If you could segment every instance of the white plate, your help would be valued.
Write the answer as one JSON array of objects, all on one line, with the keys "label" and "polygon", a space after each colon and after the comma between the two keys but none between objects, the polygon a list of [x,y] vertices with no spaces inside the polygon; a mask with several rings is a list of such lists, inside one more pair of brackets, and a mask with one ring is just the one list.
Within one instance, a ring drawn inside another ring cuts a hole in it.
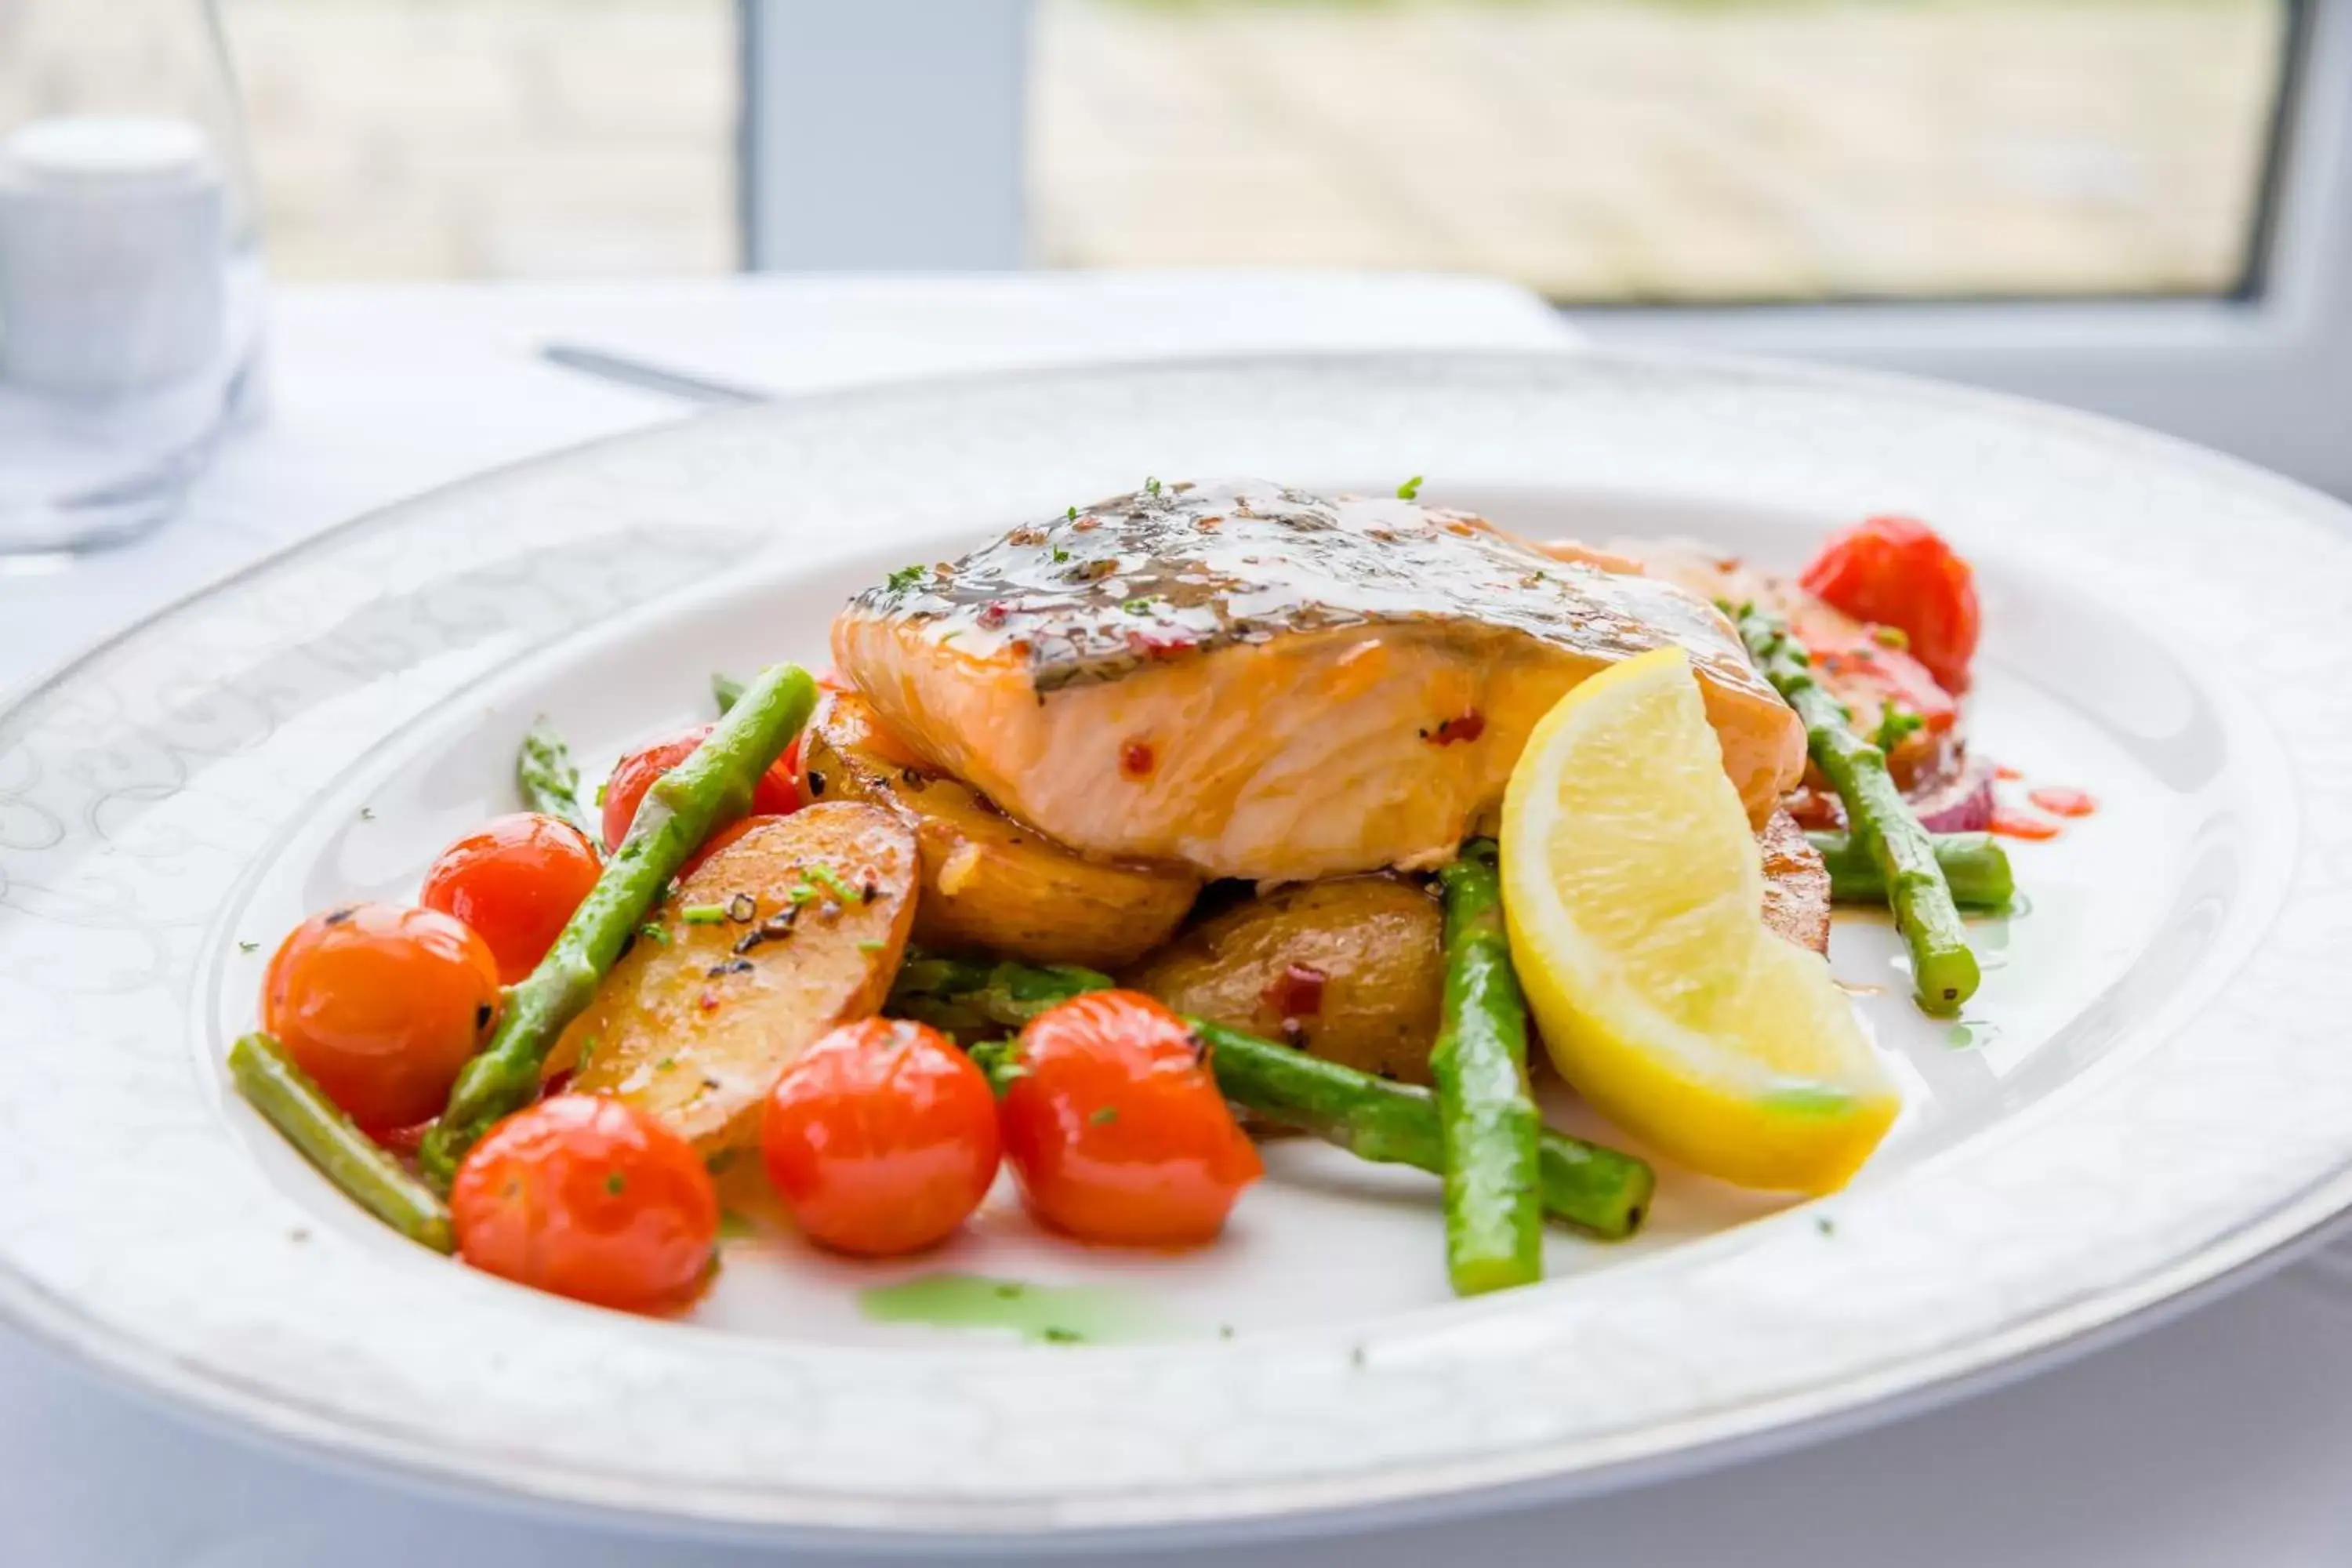
[{"label": "white plate", "polygon": [[[2339,995],[2352,921],[2352,555],[2333,502],[2156,437],[2030,405],[1890,380],[1706,361],[1585,355],[1260,362],[992,379],[794,403],[593,447],[430,497],[287,554],[129,633],[28,697],[0,722],[0,1302],[12,1319],[100,1363],[252,1427],[441,1480],[724,1530],[973,1542],[1049,1532],[1257,1529],[1304,1513],[1467,1506],[1503,1489],[1592,1487],[1886,1406],[2111,1325],[2276,1250],[2352,1197],[2352,1070]],[[1535,533],[1700,532],[1761,557],[1794,560],[1830,525],[1884,509],[1929,516],[1979,563],[1990,626],[1973,723],[1985,752],[2104,804],[2055,844],[2015,851],[2032,913],[1979,930],[1993,967],[1960,1032],[1913,1014],[1884,926],[1842,919],[1835,957],[1912,1093],[1898,1131],[1847,1194],[1793,1212],[1671,1176],[1645,1238],[1619,1248],[1554,1237],[1548,1284],[1466,1304],[1447,1300],[1428,1182],[1288,1144],[1216,1248],[1134,1261],[1036,1238],[1003,1201],[944,1258],[870,1272],[821,1260],[784,1237],[741,1243],[694,1321],[645,1322],[530,1294],[413,1249],[352,1211],[225,1090],[225,1044],[247,1026],[267,951],[302,911],[355,895],[406,896],[436,847],[509,797],[511,744],[532,713],[551,712],[592,757],[700,711],[708,671],[821,653],[827,617],[852,586],[1144,479],[1236,472],[1360,489],[1427,473],[1426,493]],[[1050,1346],[865,1321],[856,1288],[940,1267],[1060,1282],[1111,1279],[1156,1325],[1139,1342]]]}]

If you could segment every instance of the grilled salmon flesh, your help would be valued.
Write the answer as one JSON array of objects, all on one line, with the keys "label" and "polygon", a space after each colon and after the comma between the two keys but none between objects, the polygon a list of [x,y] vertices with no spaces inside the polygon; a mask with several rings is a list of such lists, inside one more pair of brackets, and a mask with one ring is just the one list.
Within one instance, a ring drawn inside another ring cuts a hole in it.
[{"label": "grilled salmon flesh", "polygon": [[1748,661],[1731,627],[1709,604],[1666,582],[1554,561],[1476,517],[1391,499],[1325,499],[1256,480],[1152,487],[1007,535],[950,565],[908,569],[852,601],[833,626],[834,657],[887,728],[938,767],[972,784],[1005,811],[1087,856],[1176,863],[1209,876],[1289,880],[1442,862],[1496,803],[1531,728],[1565,691],[1606,666],[1668,644],[1690,653],[1732,782],[1759,826],[1805,763],[1801,725]]}]

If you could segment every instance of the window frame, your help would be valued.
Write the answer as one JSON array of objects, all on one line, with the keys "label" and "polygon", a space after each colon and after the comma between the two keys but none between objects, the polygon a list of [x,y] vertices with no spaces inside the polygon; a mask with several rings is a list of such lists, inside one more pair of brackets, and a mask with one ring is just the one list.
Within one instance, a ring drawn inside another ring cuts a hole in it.
[{"label": "window frame", "polygon": [[1029,49],[1029,0],[737,0],[740,71],[739,188],[743,263],[751,270],[996,270],[1022,266],[1025,250],[1025,99]]},{"label": "window frame", "polygon": [[[1564,309],[1563,317],[1596,341],[1679,345],[1832,362],[1945,377],[2110,414],[2231,452],[2323,488],[2352,496],[2352,0],[2294,0],[2271,170],[2246,288],[2234,296]],[[743,201],[746,265],[761,269],[1002,269],[1024,264],[1029,0],[740,0],[743,34]]]}]

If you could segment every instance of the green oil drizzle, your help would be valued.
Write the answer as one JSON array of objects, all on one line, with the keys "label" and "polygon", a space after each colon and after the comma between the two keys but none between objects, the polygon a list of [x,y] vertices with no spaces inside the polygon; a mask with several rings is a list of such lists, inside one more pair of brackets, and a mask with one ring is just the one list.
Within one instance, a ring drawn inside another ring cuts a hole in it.
[{"label": "green oil drizzle", "polygon": [[1948,1027],[1945,1037],[1948,1045],[1955,1048],[1976,1048],[1988,1046],[2001,1036],[2002,1031],[1998,1025],[1987,1021],[1964,1018]]},{"label": "green oil drizzle", "polygon": [[858,1307],[870,1321],[1010,1332],[1040,1343],[1076,1343],[1140,1340],[1166,1336],[1171,1326],[1151,1305],[1115,1288],[1087,1286],[1053,1287],[971,1274],[942,1272],[861,1291]]},{"label": "green oil drizzle", "polygon": [[1761,1101],[1764,1107],[1777,1113],[1799,1117],[1830,1119],[1850,1114],[1855,1107],[1855,1098],[1849,1092],[1830,1085],[1793,1079],[1769,1091]]}]

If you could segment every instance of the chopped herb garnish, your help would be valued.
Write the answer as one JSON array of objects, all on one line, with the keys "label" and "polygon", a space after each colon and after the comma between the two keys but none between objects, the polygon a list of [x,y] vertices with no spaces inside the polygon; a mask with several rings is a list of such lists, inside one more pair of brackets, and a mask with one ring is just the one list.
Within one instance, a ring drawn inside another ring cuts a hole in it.
[{"label": "chopped herb garnish", "polygon": [[676,1064],[675,1057],[665,1057],[656,1063],[656,1071],[667,1071],[672,1069]]},{"label": "chopped herb garnish", "polygon": [[239,941],[236,945],[241,952],[251,953],[258,950],[259,942],[253,941]]},{"label": "chopped herb garnish", "polygon": [[729,917],[728,906],[715,903],[687,905],[681,911],[681,919],[688,925],[713,925],[726,922]]},{"label": "chopped herb garnish", "polygon": [[1826,1215],[1816,1215],[1814,1224],[1818,1233],[1824,1237],[1835,1235],[1834,1220]]},{"label": "chopped herb garnish", "polygon": [[845,904],[864,901],[857,889],[850,886],[828,862],[815,861],[803,869],[803,878],[822,887]]},{"label": "chopped herb garnish", "polygon": [[372,821],[375,819],[375,814],[371,806],[362,805],[359,809],[358,816],[362,821]]},{"label": "chopped herb garnish", "polygon": [[884,951],[887,946],[886,942],[879,940],[869,939],[858,942],[856,945],[858,951],[869,954]]},{"label": "chopped herb garnish", "polygon": [[625,1175],[620,1172],[614,1171],[608,1173],[604,1184],[607,1194],[619,1195],[625,1189],[626,1184]]},{"label": "chopped herb garnish", "polygon": [[638,933],[641,937],[663,945],[667,945],[670,940],[669,932],[657,922],[648,921],[640,926]]},{"label": "chopped herb garnish", "polygon": [[1121,607],[1128,614],[1140,616],[1150,614],[1154,601],[1151,597],[1145,596],[1133,598],[1124,601]]},{"label": "chopped herb garnish", "polygon": [[1074,521],[1079,517],[1078,510],[1073,505],[1066,509],[1066,521]]},{"label": "chopped herb garnish", "polygon": [[1162,488],[1160,480],[1154,477],[1148,477],[1145,485],[1146,492],[1154,497],[1158,497],[1161,492]]},{"label": "chopped herb garnish", "polygon": [[1418,492],[1423,481],[1424,476],[1415,475],[1400,485],[1395,492],[1397,499],[1412,501],[1417,500]]},{"label": "chopped herb garnish", "polygon": [[926,574],[927,568],[920,564],[910,564],[889,574],[886,581],[887,591],[898,592],[909,587],[919,582]]},{"label": "chopped herb garnish", "polygon": [[1083,1342],[1084,1336],[1080,1331],[1062,1325],[1047,1325],[1040,1331],[1039,1338],[1045,1342],[1064,1344]]},{"label": "chopped herb garnish", "polygon": [[575,1074],[586,1071],[591,1064],[594,1052],[600,1042],[600,1036],[591,1034],[583,1040],[578,1051],[574,1068]]},{"label": "chopped herb garnish", "polygon": [[757,1236],[757,1229],[749,1219],[735,1211],[721,1209],[716,1233],[722,1239],[740,1239]]},{"label": "chopped herb garnish", "polygon": [[1071,553],[1066,548],[1056,546],[1051,551],[1051,559],[1055,563],[1066,563],[1071,557]]},{"label": "chopped herb garnish", "polygon": [[1925,721],[1921,716],[1898,703],[1889,702],[1871,740],[1881,752],[1891,753],[1907,736],[1922,728]]},{"label": "chopped herb garnish", "polygon": [[1901,650],[1907,649],[1911,643],[1906,632],[1900,627],[1885,625],[1875,625],[1871,629],[1871,636],[1874,641],[1883,647]]},{"label": "chopped herb garnish", "polygon": [[1118,1119],[1118,1113],[1117,1107],[1106,1105],[1097,1109],[1090,1114],[1088,1120],[1090,1124],[1098,1126],[1109,1124]]},{"label": "chopped herb garnish", "polygon": [[593,802],[597,806],[601,807],[606,803],[607,784],[600,782],[593,793]]}]

